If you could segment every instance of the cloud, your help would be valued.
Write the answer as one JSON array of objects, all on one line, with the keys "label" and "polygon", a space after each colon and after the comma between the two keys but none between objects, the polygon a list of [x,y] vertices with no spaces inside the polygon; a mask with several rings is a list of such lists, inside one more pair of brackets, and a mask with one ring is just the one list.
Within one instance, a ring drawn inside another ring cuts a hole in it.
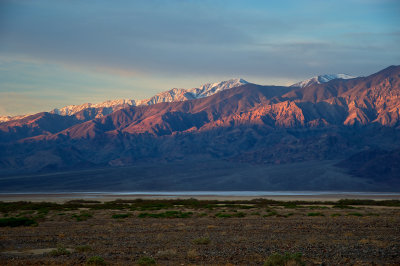
[{"label": "cloud", "polygon": [[399,5],[397,1],[340,1],[287,0],[277,1],[255,1],[225,0],[184,1],[180,0],[162,1],[158,0],[144,1],[51,1],[47,0],[29,1],[14,1],[2,0],[0,4],[0,56],[23,62],[27,66],[10,69],[10,63],[1,71],[0,76],[9,76],[7,86],[2,85],[0,91],[15,90],[25,91],[29,88],[42,94],[40,88],[56,88],[87,96],[97,91],[97,97],[108,97],[107,91],[114,87],[115,94],[122,97],[143,98],[156,91],[183,86],[194,87],[206,82],[235,77],[251,77],[263,84],[271,84],[275,81],[299,80],[318,74],[343,72],[354,75],[366,75],[392,64],[399,64],[400,50],[398,49],[400,20],[397,12]]}]

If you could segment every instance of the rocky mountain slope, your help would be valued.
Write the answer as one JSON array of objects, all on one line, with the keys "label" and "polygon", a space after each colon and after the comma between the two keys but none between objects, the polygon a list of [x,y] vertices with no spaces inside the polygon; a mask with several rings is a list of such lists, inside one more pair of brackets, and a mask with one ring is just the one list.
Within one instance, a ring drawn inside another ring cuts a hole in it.
[{"label": "rocky mountain slope", "polygon": [[[168,102],[168,95],[156,99],[150,104],[135,106],[130,105],[100,117],[90,114],[91,108],[83,109],[71,116],[44,113],[0,124],[0,165],[4,173],[48,171],[76,168],[121,166],[160,162],[216,160],[257,164],[284,164],[310,161],[343,160],[352,155],[371,149],[393,150],[400,147],[400,66],[392,66],[370,76],[351,79],[336,79],[323,83],[300,87],[263,86],[239,81],[243,85],[212,91],[213,86],[193,91],[198,99]],[[182,91],[169,91],[170,96],[182,95]],[[362,176],[361,172],[351,169],[352,174]],[[389,181],[397,183],[396,175]],[[206,97],[199,97],[208,93],[213,95]],[[392,161],[379,159],[381,163]],[[387,156],[397,155],[389,152]]]},{"label": "rocky mountain slope", "polygon": [[299,82],[292,85],[290,86],[293,87],[301,87],[301,88],[317,84],[320,84],[328,82],[335,79],[351,79],[356,77],[350,75],[344,74],[324,74],[326,75],[321,75],[313,77],[309,79],[302,81]]}]

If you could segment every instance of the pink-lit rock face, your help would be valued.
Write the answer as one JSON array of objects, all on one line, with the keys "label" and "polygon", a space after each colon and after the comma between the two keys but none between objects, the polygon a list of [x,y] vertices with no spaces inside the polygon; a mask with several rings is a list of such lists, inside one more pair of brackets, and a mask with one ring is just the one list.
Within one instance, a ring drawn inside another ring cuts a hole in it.
[{"label": "pink-lit rock face", "polygon": [[368,148],[377,148],[387,150],[399,147],[400,103],[400,67],[392,66],[370,76],[350,79],[336,79],[323,83],[300,87],[262,86],[239,80],[223,83],[209,84],[191,92],[192,98],[184,96],[189,90],[174,90],[163,93],[154,98],[151,103],[135,106],[131,103],[121,102],[119,107],[114,110],[109,106],[90,106],[70,115],[60,115],[52,113],[41,113],[11,121],[0,123],[0,142],[6,152],[0,153],[0,162],[4,167],[39,169],[47,166],[46,159],[57,167],[69,167],[78,164],[124,165],[144,161],[164,159],[173,160],[184,160],[196,157],[225,159],[255,163],[287,163],[299,161],[335,159],[344,158]]}]

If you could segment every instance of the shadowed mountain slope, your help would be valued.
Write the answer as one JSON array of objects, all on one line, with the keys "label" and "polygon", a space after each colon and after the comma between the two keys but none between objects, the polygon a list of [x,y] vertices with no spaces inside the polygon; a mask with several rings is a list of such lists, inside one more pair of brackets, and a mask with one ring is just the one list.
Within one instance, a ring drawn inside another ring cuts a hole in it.
[{"label": "shadowed mountain slope", "polygon": [[[208,97],[178,102],[164,102],[152,105],[128,106],[104,116],[92,119],[89,108],[70,116],[43,113],[0,124],[0,174],[7,175],[13,173],[57,171],[78,168],[129,166],[131,165],[214,160],[256,164],[290,164],[311,161],[338,161],[363,151],[376,149],[389,151],[385,160],[389,161],[397,155],[389,150],[400,148],[400,67],[392,66],[370,76],[351,79],[335,79],[325,83],[302,87],[262,86],[248,83],[218,92]],[[355,170],[350,167],[351,163],[343,164],[354,175],[367,178],[362,172],[373,164],[359,157],[350,157],[349,160],[361,161]],[[374,182],[397,182],[392,178],[379,180],[375,178]]]}]

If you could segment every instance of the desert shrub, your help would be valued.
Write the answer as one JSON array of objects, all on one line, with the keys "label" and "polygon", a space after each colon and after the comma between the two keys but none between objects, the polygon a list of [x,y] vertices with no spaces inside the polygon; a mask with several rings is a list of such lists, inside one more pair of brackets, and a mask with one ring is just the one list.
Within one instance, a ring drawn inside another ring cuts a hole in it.
[{"label": "desert shrub", "polygon": [[307,216],[324,216],[324,214],[319,212],[310,212],[312,213],[308,213]]},{"label": "desert shrub", "polygon": [[137,262],[137,264],[142,265],[155,265],[156,263],[156,262],[153,258],[149,257],[141,257]]},{"label": "desert shrub", "polygon": [[85,221],[90,218],[94,216],[93,215],[89,213],[85,212],[81,212],[80,214],[75,214],[71,216],[77,220],[75,221]]},{"label": "desert shrub", "polygon": [[217,213],[216,212],[215,217],[222,218],[229,218],[233,217],[233,215],[228,213]]},{"label": "desert shrub", "polygon": [[242,212],[233,213],[233,214],[228,213],[224,213],[220,212],[222,213],[217,213],[216,212],[215,217],[222,218],[229,218],[236,217],[241,218],[246,216],[246,213]]},{"label": "desert shrub", "polygon": [[284,208],[290,208],[288,209],[298,208],[299,206],[297,204],[290,202],[283,204]]},{"label": "desert shrub", "polygon": [[379,201],[364,199],[342,199],[338,201],[338,205],[361,205],[380,206],[390,206],[395,207],[395,206],[399,207],[400,205],[400,200],[385,200]]},{"label": "desert shrub", "polygon": [[364,216],[360,213],[356,212],[354,212],[346,214],[349,216],[355,216],[359,217]]},{"label": "desert shrub", "polygon": [[241,218],[246,216],[246,213],[242,212],[240,212],[233,214],[234,217],[238,217]]},{"label": "desert shrub", "polygon": [[264,266],[278,266],[297,265],[305,265],[304,261],[302,259],[302,254],[300,253],[286,253],[282,254],[278,253],[274,253],[268,257],[264,264]]},{"label": "desert shrub", "polygon": [[31,210],[27,211],[24,211],[16,215],[16,217],[19,217],[28,215],[32,215],[35,211]]},{"label": "desert shrub", "polygon": [[116,214],[112,215],[112,218],[115,219],[122,219],[127,218],[131,215],[129,214]]},{"label": "desert shrub", "polygon": [[111,201],[109,202],[105,202],[103,203],[86,205],[85,207],[87,207],[94,210],[121,210],[130,208],[130,205],[128,204],[115,201]]},{"label": "desert shrub", "polygon": [[194,244],[201,245],[208,245],[211,241],[209,237],[199,237],[201,238],[194,239],[193,242]]},{"label": "desert shrub", "polygon": [[106,265],[106,263],[104,259],[102,257],[98,256],[94,256],[87,259],[86,264],[87,265],[98,265],[96,266]]},{"label": "desert shrub", "polygon": [[355,207],[349,205],[339,204],[338,205],[334,205],[333,208],[346,209],[355,209]]},{"label": "desert shrub", "polygon": [[255,206],[245,205],[238,205],[236,206],[240,209],[248,209],[257,208]]},{"label": "desert shrub", "polygon": [[164,202],[151,202],[149,203],[143,203],[139,205],[138,204],[134,205],[131,206],[131,210],[138,210],[142,211],[151,210],[158,210],[172,208],[173,206],[173,204]]},{"label": "desert shrub", "polygon": [[268,213],[262,216],[264,217],[277,216],[278,214],[276,211],[272,210],[267,210]]},{"label": "desert shrub", "polygon": [[137,216],[140,218],[188,218],[194,214],[191,212],[172,211],[165,211],[167,212],[159,213],[146,213],[148,212],[141,213]]},{"label": "desert shrub", "polygon": [[92,250],[92,248],[90,246],[86,245],[81,245],[83,246],[79,246],[75,247],[75,250],[78,252],[87,252]]},{"label": "desert shrub", "polygon": [[37,222],[33,219],[32,219],[25,217],[10,217],[8,218],[0,218],[0,227],[13,227],[24,226],[28,226],[37,225]]},{"label": "desert shrub", "polygon": [[57,256],[68,255],[71,253],[66,248],[62,247],[58,247],[58,248],[51,251],[49,253],[50,256],[55,256],[53,257]]}]

